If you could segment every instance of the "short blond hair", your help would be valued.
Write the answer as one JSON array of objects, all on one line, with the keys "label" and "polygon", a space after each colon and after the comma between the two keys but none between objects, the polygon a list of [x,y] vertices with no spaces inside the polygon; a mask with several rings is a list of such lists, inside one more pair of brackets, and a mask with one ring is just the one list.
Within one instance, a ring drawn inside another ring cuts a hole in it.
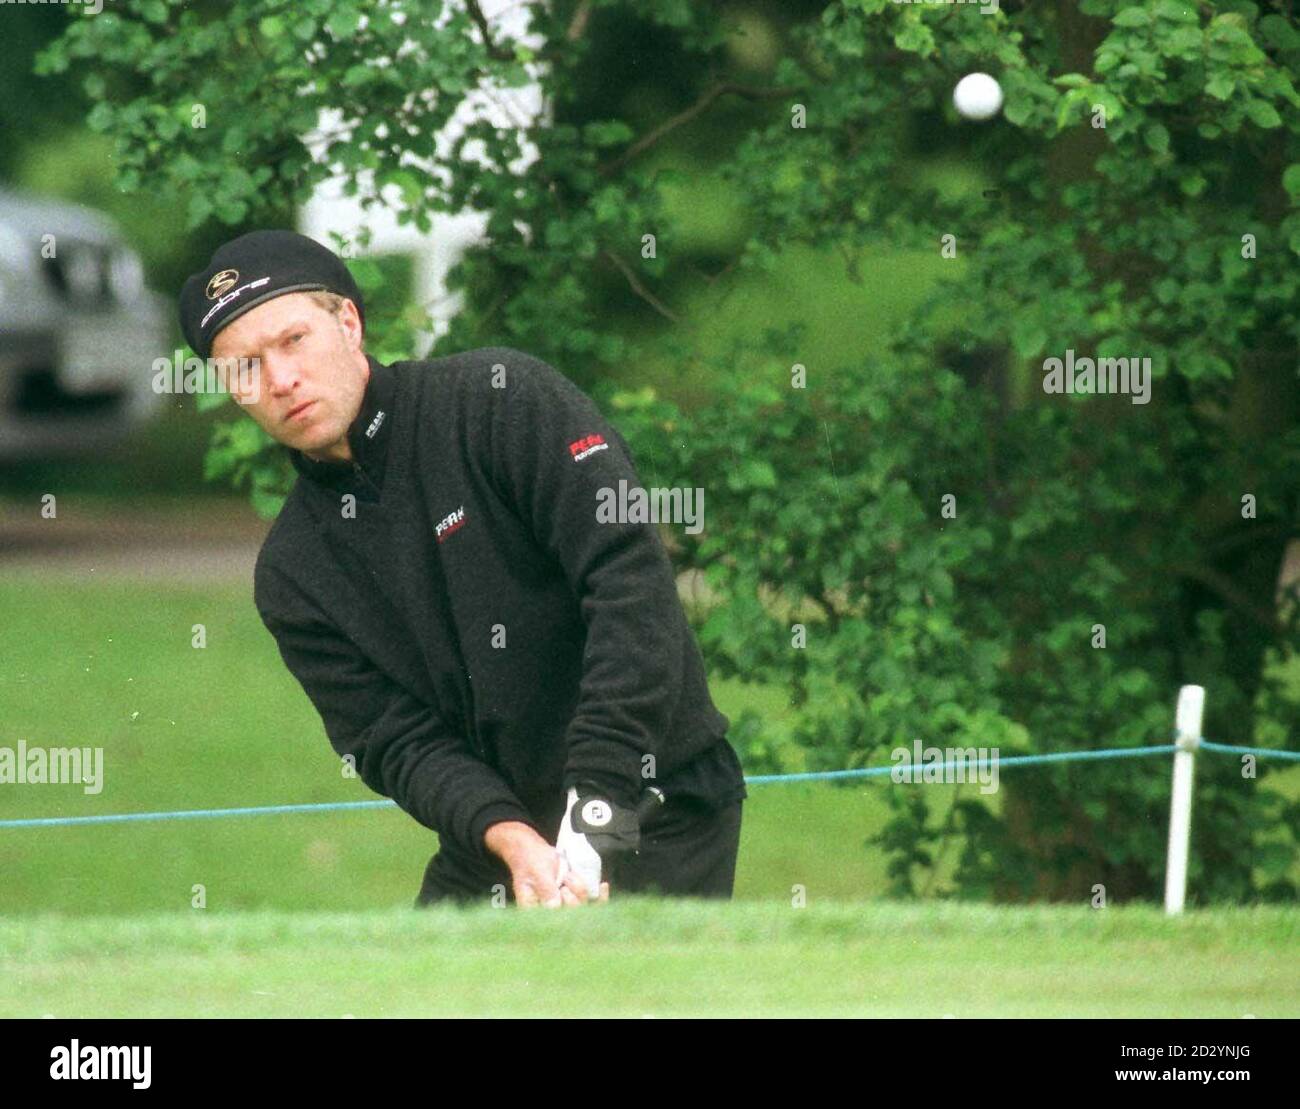
[{"label": "short blond hair", "polygon": [[315,305],[334,315],[342,308],[345,298],[335,293],[324,290],[312,290],[306,294]]},{"label": "short blond hair", "polygon": [[[305,293],[316,306],[326,311],[336,318],[336,326],[343,327],[338,317],[339,311],[347,298],[327,290],[312,290]],[[364,327],[363,329],[363,350],[364,348]]]}]

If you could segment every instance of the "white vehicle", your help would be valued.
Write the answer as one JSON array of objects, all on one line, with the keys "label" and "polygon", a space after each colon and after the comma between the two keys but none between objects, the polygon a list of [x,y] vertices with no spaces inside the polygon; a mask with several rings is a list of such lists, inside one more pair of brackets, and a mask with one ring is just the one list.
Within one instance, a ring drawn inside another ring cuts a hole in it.
[{"label": "white vehicle", "polygon": [[156,411],[164,398],[152,389],[152,361],[168,354],[167,301],[144,287],[141,262],[107,218],[84,207],[0,190],[0,459],[41,458],[98,450],[120,441]]}]

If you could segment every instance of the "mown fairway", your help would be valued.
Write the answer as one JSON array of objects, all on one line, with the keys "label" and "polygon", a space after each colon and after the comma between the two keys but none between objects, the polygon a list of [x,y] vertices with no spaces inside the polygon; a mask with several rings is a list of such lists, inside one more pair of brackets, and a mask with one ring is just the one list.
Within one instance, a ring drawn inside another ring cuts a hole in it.
[{"label": "mown fairway", "polygon": [[994,908],[982,906],[814,903],[800,910],[778,902],[720,905],[626,901],[621,905],[557,912],[493,909],[373,912],[361,914],[201,913],[67,920],[29,918],[0,922],[0,1017],[353,1016],[689,1016],[852,1015],[886,1017],[1300,1017],[1300,915],[1289,909],[1205,911],[1170,921],[1153,909]]}]

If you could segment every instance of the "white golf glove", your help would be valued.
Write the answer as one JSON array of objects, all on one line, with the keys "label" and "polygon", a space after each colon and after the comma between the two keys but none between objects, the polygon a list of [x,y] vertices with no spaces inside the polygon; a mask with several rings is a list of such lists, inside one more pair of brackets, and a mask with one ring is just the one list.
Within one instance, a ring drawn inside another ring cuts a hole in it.
[{"label": "white golf glove", "polygon": [[[638,850],[640,843],[641,809],[634,810],[618,805],[592,788],[584,786],[581,793],[573,786],[568,791],[566,811],[557,837],[556,846],[561,858],[559,881],[571,870],[576,873],[593,900],[599,897],[603,860],[616,853]],[[662,803],[662,794],[656,789],[651,789],[646,800],[650,808]]]}]

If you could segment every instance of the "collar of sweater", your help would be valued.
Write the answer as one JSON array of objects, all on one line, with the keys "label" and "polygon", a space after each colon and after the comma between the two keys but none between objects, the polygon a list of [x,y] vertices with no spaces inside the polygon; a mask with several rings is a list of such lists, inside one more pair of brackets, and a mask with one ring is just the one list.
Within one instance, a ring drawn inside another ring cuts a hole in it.
[{"label": "collar of sweater", "polygon": [[377,485],[382,483],[387,450],[393,422],[392,413],[397,384],[392,368],[367,355],[370,374],[358,413],[348,429],[347,437],[353,461],[313,461],[295,449],[288,448],[291,461],[298,473],[312,481],[332,489],[348,489],[355,485],[357,465]]}]

